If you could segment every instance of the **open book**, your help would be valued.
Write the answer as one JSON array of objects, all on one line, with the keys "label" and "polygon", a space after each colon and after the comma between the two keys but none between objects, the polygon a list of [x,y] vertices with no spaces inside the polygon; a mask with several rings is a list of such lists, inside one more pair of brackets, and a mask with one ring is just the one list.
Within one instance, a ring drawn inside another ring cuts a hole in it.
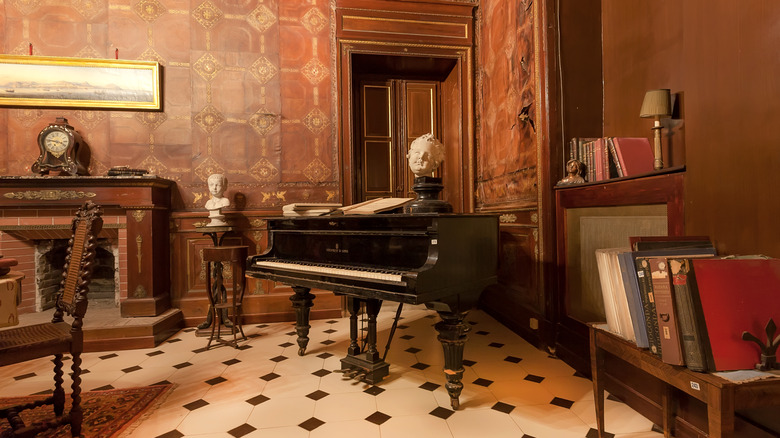
[{"label": "open book", "polygon": [[340,209],[345,215],[366,214],[373,214],[396,209],[415,199],[416,198],[378,198],[347,206],[341,207]]},{"label": "open book", "polygon": [[283,216],[319,216],[331,213],[341,207],[341,204],[333,203],[295,203],[284,205],[282,209]]},{"label": "open book", "polygon": [[329,203],[296,203],[284,205],[282,209],[283,216],[293,217],[298,216],[319,216],[331,214],[336,215],[343,214],[350,215],[373,214],[393,210],[401,207],[416,198],[389,198],[379,198],[373,199],[359,203],[342,207],[341,204]]}]

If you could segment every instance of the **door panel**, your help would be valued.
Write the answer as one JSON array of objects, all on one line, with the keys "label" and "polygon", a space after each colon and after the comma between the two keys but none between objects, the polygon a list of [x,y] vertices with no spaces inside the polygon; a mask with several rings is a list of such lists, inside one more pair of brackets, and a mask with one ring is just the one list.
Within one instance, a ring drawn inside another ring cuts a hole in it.
[{"label": "door panel", "polygon": [[435,81],[411,81],[394,78],[385,78],[361,81],[358,92],[360,105],[355,116],[359,130],[356,134],[359,147],[356,152],[357,168],[362,170],[356,182],[357,189],[355,202],[381,197],[417,197],[412,190],[413,176],[408,168],[406,154],[412,141],[423,134],[432,133],[438,138],[440,133],[439,106],[439,84]]}]

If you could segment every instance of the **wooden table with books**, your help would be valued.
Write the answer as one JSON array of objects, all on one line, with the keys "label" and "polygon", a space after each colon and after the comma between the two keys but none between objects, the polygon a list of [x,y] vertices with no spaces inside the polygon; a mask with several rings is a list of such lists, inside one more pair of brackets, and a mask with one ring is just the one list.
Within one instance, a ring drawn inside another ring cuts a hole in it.
[{"label": "wooden table with books", "polygon": [[694,372],[683,366],[675,366],[665,363],[647,350],[638,348],[635,344],[603,329],[604,324],[589,324],[592,376],[598,432],[599,437],[604,437],[604,365],[606,352],[664,382],[666,390],[662,399],[663,423],[664,437],[674,436],[673,428],[675,415],[672,392],[675,388],[707,404],[708,426],[708,437],[735,437],[735,411],[745,409],[768,406],[780,406],[780,379],[774,378],[737,383],[731,381],[710,373]]}]

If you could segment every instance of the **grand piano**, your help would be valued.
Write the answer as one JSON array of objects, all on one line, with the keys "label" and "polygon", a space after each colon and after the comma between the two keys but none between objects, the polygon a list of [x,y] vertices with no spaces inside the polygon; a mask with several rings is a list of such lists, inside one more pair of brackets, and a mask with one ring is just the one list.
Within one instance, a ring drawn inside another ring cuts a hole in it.
[{"label": "grand piano", "polygon": [[[296,313],[296,330],[300,356],[304,354],[309,340],[309,310],[313,304],[312,288],[328,290],[347,297],[347,309],[350,314],[350,343],[346,357],[341,361],[344,374],[374,384],[382,380],[388,373],[389,366],[376,348],[376,318],[383,301],[423,305],[438,312],[441,319],[435,326],[444,352],[446,385],[453,409],[459,408],[459,397],[463,387],[463,352],[469,326],[463,321],[469,310],[474,307],[483,289],[497,281],[498,218],[492,215],[472,214],[426,213],[422,214],[388,214],[277,218],[268,220],[269,244],[265,253],[248,257],[246,274],[251,277],[271,280],[291,285],[294,292],[291,301]],[[368,324],[366,338],[362,344],[358,342],[358,315],[364,308]]]}]

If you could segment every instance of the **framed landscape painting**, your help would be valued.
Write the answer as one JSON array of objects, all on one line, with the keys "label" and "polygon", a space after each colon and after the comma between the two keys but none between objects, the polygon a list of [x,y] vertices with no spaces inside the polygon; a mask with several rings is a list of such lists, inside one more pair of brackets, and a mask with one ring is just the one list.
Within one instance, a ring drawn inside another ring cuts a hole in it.
[{"label": "framed landscape painting", "polygon": [[0,55],[0,106],[47,107],[81,107],[90,108],[161,110],[160,91],[160,70],[158,62],[146,61],[108,60],[99,59],[31,56]]}]

